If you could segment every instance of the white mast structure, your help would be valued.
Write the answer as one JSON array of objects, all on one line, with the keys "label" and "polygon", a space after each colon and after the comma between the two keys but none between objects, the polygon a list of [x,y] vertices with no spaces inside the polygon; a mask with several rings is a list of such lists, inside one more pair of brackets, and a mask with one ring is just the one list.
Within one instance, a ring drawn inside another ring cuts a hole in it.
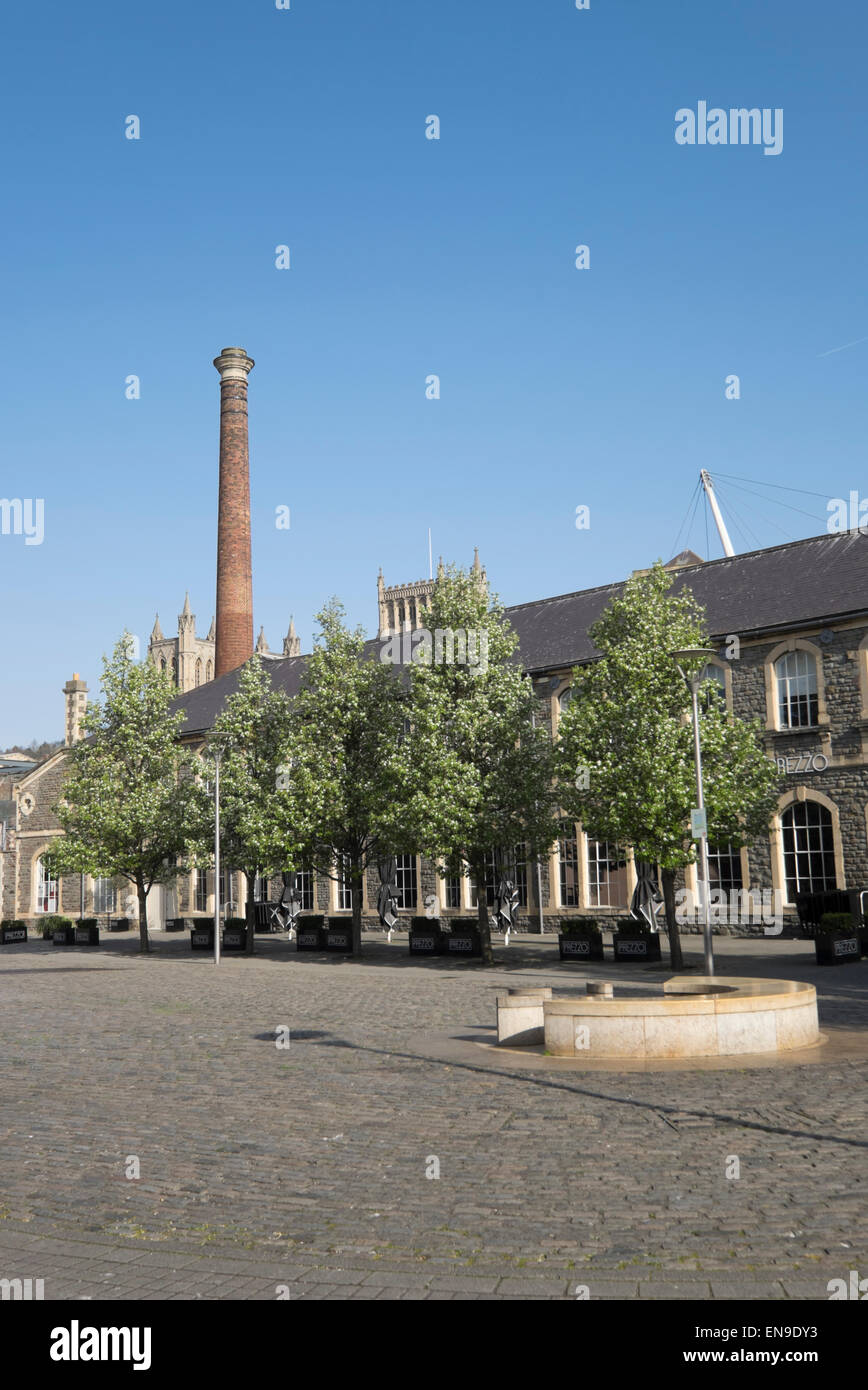
[{"label": "white mast structure", "polygon": [[733,557],[735,552],[722,516],[710,476],[706,469],[701,469],[700,474],[700,480],[711,508],[713,516],[726,557]]}]

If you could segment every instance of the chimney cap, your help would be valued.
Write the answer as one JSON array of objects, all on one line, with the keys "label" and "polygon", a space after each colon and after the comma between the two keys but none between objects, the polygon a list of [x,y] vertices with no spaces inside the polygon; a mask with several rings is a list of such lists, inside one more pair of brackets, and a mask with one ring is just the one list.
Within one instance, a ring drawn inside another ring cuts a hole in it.
[{"label": "chimney cap", "polygon": [[235,346],[223,348],[219,356],[213,360],[213,364],[220,373],[222,379],[245,379],[256,363],[247,353],[245,349]]}]

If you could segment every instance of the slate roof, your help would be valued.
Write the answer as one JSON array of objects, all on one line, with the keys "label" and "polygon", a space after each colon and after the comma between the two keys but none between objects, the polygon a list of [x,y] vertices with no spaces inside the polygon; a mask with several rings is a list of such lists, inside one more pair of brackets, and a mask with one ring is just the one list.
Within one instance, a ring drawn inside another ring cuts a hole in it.
[{"label": "slate roof", "polygon": [[[830,626],[846,618],[868,614],[868,536],[852,531],[824,535],[679,569],[673,580],[673,593],[687,586],[706,610],[711,637],[721,639],[732,632],[745,637],[821,624]],[[521,664],[529,673],[558,669],[592,660],[596,653],[587,631],[623,588],[623,582],[543,599],[507,608],[506,612],[519,637]],[[183,733],[202,732],[211,728],[224,700],[237,689],[237,670],[177,698],[177,706],[187,712]],[[267,661],[274,685],[292,695],[297,692],[307,659],[302,656]],[[366,643],[366,655],[373,655],[377,642]]]}]

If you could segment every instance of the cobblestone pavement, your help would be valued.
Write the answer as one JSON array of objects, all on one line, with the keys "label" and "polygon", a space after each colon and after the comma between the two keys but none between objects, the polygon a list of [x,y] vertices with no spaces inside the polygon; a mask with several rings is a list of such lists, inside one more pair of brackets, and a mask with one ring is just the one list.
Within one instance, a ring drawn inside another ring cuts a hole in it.
[{"label": "cobblestone pavement", "polygon": [[[524,983],[582,986],[588,977],[611,978],[616,966],[561,967],[553,941],[527,938],[496,948],[500,967],[409,959],[403,940],[366,939],[364,962],[300,955],[282,939],[258,940],[255,959],[224,958],[219,968],[183,941],[156,933],[154,955],[141,959],[132,940],[105,939],[98,951],[30,943],[0,952],[0,1278],[44,1278],[46,1299],[361,1299],[574,1298],[584,1285],[592,1298],[827,1299],[827,1280],[868,1274],[868,1219],[864,1174],[868,1144],[868,1044],[865,1040],[868,964],[818,970],[810,942],[721,940],[719,972],[814,980],[819,985],[821,1025],[832,1041],[803,1064],[591,1073],[490,1048],[496,988]],[[637,989],[669,973],[619,965],[615,979]],[[275,1046],[275,1029],[290,1028],[289,1049]],[[132,1155],[140,1161],[139,1179],[124,1176]],[[732,1155],[740,1160],[740,1178],[725,1177]],[[699,942],[691,938],[687,949],[698,964]]]}]

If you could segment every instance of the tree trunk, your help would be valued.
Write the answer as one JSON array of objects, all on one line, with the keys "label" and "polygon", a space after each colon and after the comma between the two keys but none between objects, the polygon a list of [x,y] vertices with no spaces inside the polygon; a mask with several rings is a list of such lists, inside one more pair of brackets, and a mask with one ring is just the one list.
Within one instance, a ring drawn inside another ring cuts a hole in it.
[{"label": "tree trunk", "polygon": [[246,955],[254,955],[255,914],[255,901],[254,896],[256,871],[245,871],[245,878],[247,886],[247,891],[245,909],[245,922],[246,928],[245,951]]},{"label": "tree trunk", "polygon": [[143,877],[139,874],[136,879],[136,883],[139,913],[140,941],[140,951],[146,953],[150,951],[150,945],[148,933],[147,912],[147,890],[145,889]]},{"label": "tree trunk", "polygon": [[363,890],[363,872],[361,864],[353,860],[351,872],[352,932],[352,951],[353,957],[360,957],[362,952],[362,912]]},{"label": "tree trunk", "polygon": [[487,898],[485,887],[485,868],[483,863],[480,871],[479,867],[473,871],[476,884],[477,900],[477,912],[482,956],[483,964],[490,965],[494,964]]},{"label": "tree trunk", "polygon": [[683,970],[684,966],[678,925],[676,915],[675,888],[675,869],[662,868],[661,874],[665,908],[665,915],[670,948],[670,964],[673,971]]}]

